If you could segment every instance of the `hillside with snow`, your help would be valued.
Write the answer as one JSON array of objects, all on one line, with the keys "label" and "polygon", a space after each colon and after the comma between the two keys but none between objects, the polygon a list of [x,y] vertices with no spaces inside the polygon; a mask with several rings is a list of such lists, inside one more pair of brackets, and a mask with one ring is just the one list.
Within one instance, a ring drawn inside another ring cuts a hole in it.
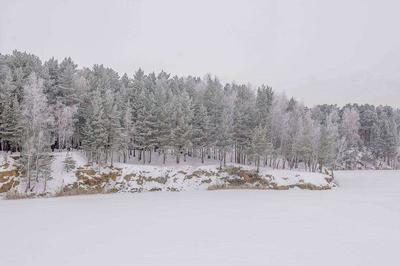
[{"label": "hillside with snow", "polygon": [[[0,181],[0,191],[4,195],[22,194],[26,193],[31,196],[46,196],[119,192],[170,191],[174,192],[179,191],[211,190],[220,189],[270,189],[285,190],[293,188],[316,190],[323,190],[330,189],[335,186],[334,178],[327,174],[277,169],[262,167],[257,174],[255,166],[230,164],[222,168],[217,161],[211,160],[204,164],[194,163],[189,159],[179,165],[173,164],[161,165],[159,159],[156,155],[152,164],[144,165],[134,161],[127,163],[114,163],[112,167],[108,165],[87,164],[85,156],[79,151],[72,152],[52,152],[51,174],[49,180],[31,180],[31,190],[26,191],[26,178],[21,178],[16,154],[11,156],[3,154],[3,169],[0,169],[0,174],[4,177]],[[72,168],[68,170],[65,162],[68,157],[74,162]]]}]

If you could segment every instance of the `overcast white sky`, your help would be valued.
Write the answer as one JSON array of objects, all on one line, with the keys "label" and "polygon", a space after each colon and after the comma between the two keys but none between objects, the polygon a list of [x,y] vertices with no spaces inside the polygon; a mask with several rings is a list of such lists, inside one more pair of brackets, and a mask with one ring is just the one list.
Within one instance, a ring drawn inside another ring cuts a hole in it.
[{"label": "overcast white sky", "polygon": [[255,85],[263,83],[272,85],[275,91],[285,91],[288,96],[294,96],[307,104],[356,102],[400,106],[400,36],[399,32],[400,18],[400,0],[309,0],[217,1],[213,0],[185,1],[172,0],[166,1],[145,0],[95,1],[49,0],[45,1],[15,0],[0,0],[0,53],[9,53],[16,49],[33,53],[46,60],[52,56],[61,59],[69,55],[81,66],[90,66],[95,63],[101,63],[123,73],[132,74],[140,66],[147,72],[164,70],[173,74],[202,76],[207,73],[215,74],[224,81],[250,82]]}]

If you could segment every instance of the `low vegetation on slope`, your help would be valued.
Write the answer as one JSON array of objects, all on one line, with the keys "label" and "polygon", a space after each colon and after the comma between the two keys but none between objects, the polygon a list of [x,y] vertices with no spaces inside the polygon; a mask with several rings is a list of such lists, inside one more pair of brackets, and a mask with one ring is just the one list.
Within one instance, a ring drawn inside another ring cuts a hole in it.
[{"label": "low vegetation on slope", "polygon": [[0,169],[0,193],[3,193],[15,188],[19,185],[19,173],[16,167],[15,166],[14,159],[12,158],[7,158],[7,157],[1,162]]}]

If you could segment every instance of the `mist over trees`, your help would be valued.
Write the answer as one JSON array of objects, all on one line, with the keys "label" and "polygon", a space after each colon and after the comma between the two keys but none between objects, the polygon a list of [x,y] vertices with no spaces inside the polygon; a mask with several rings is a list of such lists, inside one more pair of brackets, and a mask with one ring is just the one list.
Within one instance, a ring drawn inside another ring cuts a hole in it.
[{"label": "mist over trees", "polygon": [[196,158],[203,163],[209,159],[219,160],[222,166],[229,162],[289,169],[302,167],[309,171],[320,171],[324,168],[338,169],[363,167],[362,162],[370,160],[377,167],[398,168],[399,151],[400,110],[387,106],[349,104],[343,107],[332,105],[305,106],[294,99],[276,93],[268,86],[252,87],[248,85],[232,83],[223,84],[215,77],[208,75],[202,78],[192,76],[184,77],[172,76],[165,72],[145,74],[140,68],[131,77],[126,74],[121,76],[115,71],[102,65],[79,69],[70,57],[60,61],[52,58],[43,63],[36,55],[15,51],[10,55],[0,55],[0,133],[1,151],[19,151],[27,179],[46,179],[52,150],[69,148],[82,149],[86,154],[89,162],[111,164],[116,161],[126,162],[129,157],[135,156],[144,164],[149,164],[155,156],[162,156],[162,161],[173,160],[178,164],[189,157]]}]

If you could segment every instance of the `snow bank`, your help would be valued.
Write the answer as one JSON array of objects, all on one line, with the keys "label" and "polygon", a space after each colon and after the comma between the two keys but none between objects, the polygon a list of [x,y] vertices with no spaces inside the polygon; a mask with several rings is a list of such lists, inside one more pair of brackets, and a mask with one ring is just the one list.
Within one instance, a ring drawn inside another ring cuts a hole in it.
[{"label": "snow bank", "polygon": [[[52,178],[47,182],[46,193],[44,194],[44,182],[34,182],[31,193],[34,195],[66,195],[88,193],[125,192],[164,191],[185,191],[227,189],[274,189],[281,190],[293,188],[316,190],[330,189],[334,186],[333,178],[326,174],[286,170],[275,170],[267,168],[261,168],[259,173],[255,173],[255,168],[251,166],[231,165],[220,169],[218,165],[178,165],[170,166],[148,165],[115,163],[113,167],[96,165],[86,165],[86,160],[82,153],[75,151],[71,154],[75,163],[75,169],[67,172],[64,168],[64,161],[67,157],[68,152],[58,152],[52,153],[53,158],[52,165]],[[0,175],[13,171],[14,176],[6,179],[0,179],[4,183],[2,193],[11,190],[22,193],[26,186],[25,182],[19,179],[14,160],[8,156],[8,161],[3,164]]]},{"label": "snow bank", "polygon": [[218,166],[212,165],[196,167],[187,165],[174,167],[168,166],[164,167],[147,165],[133,165],[117,163],[112,167],[96,167],[88,166],[79,167],[75,173],[78,177],[76,182],[72,183],[65,187],[65,191],[73,189],[79,189],[83,191],[124,192],[167,191],[188,191],[203,190],[226,189],[278,189],[280,190],[298,187],[304,189],[319,190],[330,189],[334,186],[333,179],[329,176],[317,173],[312,173],[291,171],[262,169],[260,173],[256,173],[254,168],[246,167],[229,166],[221,169]]}]

